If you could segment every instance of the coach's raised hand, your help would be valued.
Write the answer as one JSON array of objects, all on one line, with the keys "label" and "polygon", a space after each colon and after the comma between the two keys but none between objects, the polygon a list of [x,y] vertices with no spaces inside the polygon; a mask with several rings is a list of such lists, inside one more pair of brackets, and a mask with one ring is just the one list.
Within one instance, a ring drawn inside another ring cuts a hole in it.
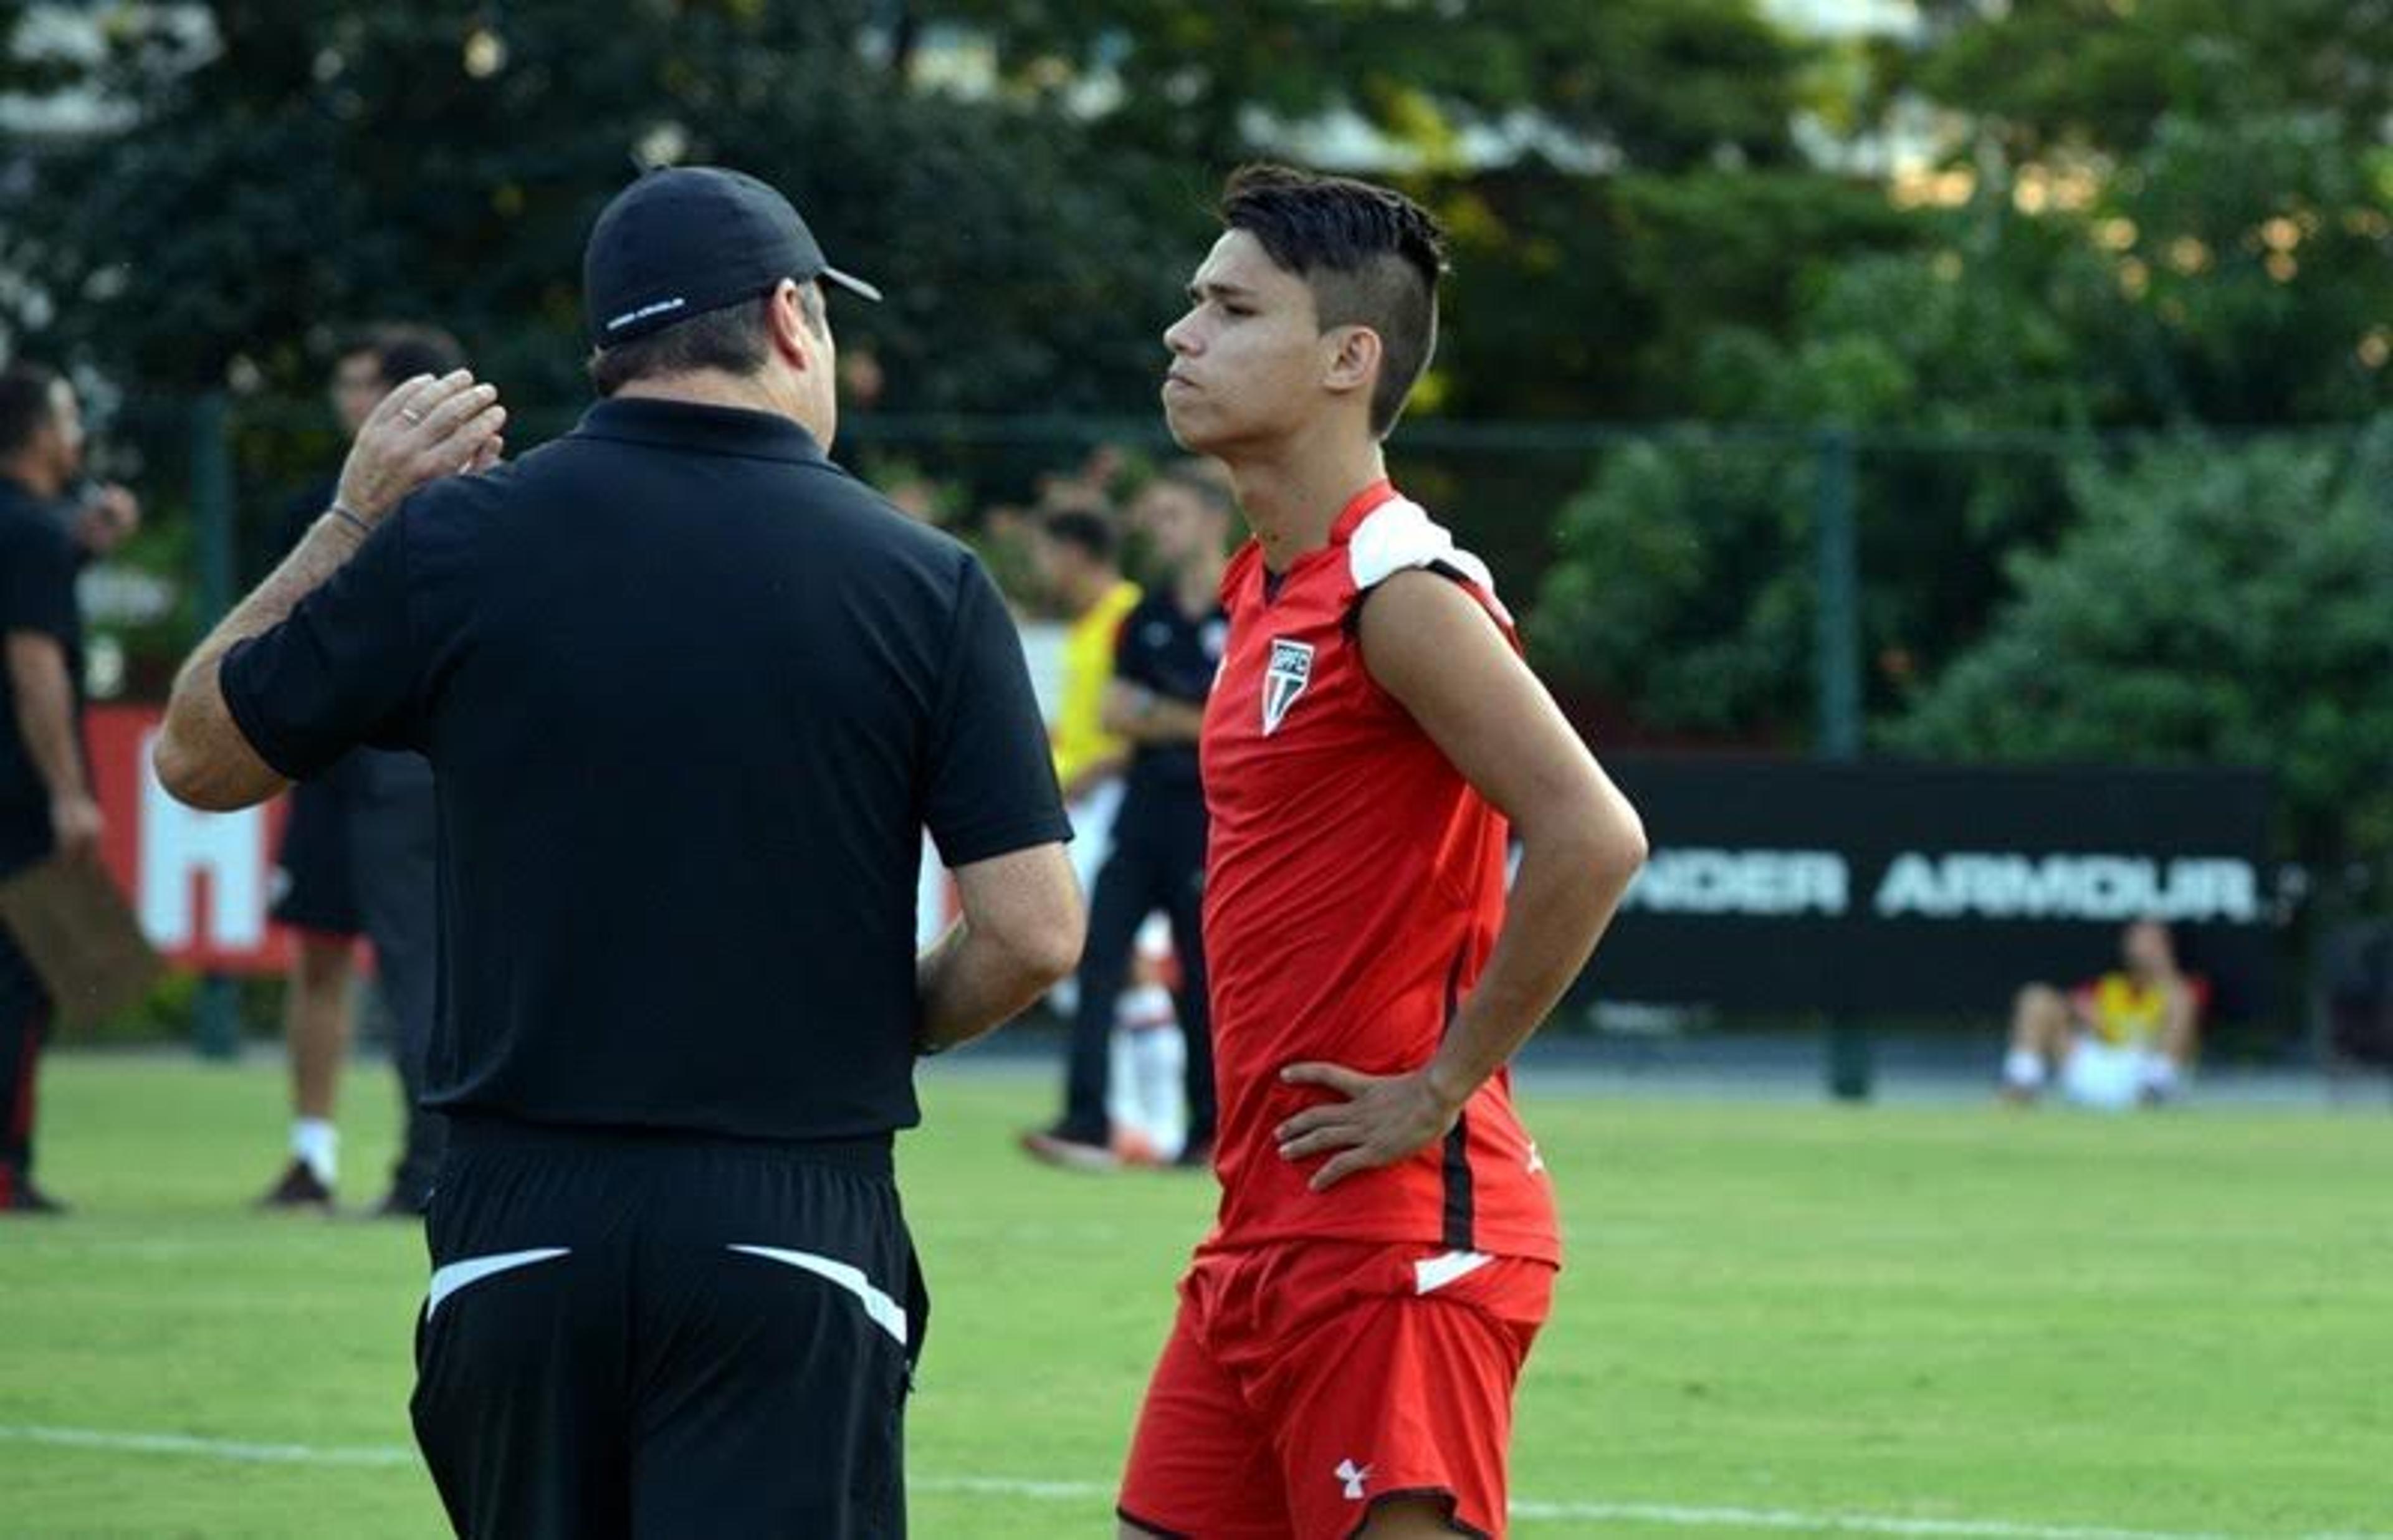
[{"label": "coach's raised hand", "polygon": [[443,376],[417,375],[390,390],[361,426],[341,472],[337,494],[340,506],[367,525],[379,522],[412,491],[440,476],[485,469],[502,454],[505,409],[498,403],[495,386],[476,382],[470,372],[461,369]]},{"label": "coach's raised hand", "polygon": [[[281,791],[290,778],[250,737],[231,711],[221,675],[226,658],[238,644],[279,632],[296,607],[372,545],[363,538],[417,489],[439,476],[483,468],[497,459],[505,414],[493,390],[461,370],[437,379],[420,374],[391,390],[362,424],[344,466],[335,502],[284,561],[210,633],[178,673],[152,758],[162,786],[187,805],[224,812],[255,804]],[[403,645],[404,639],[375,633],[371,620],[402,580],[403,567],[386,560],[346,594],[349,607],[327,609],[321,620],[330,633],[350,639],[341,650],[308,654],[317,701],[356,705],[365,687],[358,684],[384,656],[371,649]],[[287,754],[317,740],[294,736],[281,740]],[[325,678],[320,671],[347,666],[350,676]]]}]

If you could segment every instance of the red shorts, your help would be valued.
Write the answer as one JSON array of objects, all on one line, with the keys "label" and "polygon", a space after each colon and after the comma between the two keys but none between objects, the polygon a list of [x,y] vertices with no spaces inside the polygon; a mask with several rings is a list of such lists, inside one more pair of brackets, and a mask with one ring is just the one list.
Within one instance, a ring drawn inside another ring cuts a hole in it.
[{"label": "red shorts", "polygon": [[1458,1533],[1486,1537],[1506,1533],[1507,1457],[1514,1386],[1534,1338],[1549,1312],[1555,1268],[1544,1262],[1396,1245],[1324,1241],[1278,1244],[1237,1251],[1200,1251],[1181,1286],[1182,1307],[1147,1392],[1132,1444],[1118,1512],[1130,1524],[1175,1540],[1323,1540],[1357,1534],[1379,1502],[1409,1495],[1442,1501]]}]

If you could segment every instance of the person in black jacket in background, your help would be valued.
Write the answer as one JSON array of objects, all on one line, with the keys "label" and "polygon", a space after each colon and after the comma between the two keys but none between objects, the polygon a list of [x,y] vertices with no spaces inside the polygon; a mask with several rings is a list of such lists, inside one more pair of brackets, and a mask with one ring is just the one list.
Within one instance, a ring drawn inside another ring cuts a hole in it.
[{"label": "person in black jacket in background", "polygon": [[[276,876],[272,918],[295,933],[296,959],[284,1006],[293,1112],[289,1165],[258,1203],[268,1210],[331,1212],[338,1171],[337,1094],[354,1028],[357,942],[371,941],[402,1097],[402,1141],[387,1191],[373,1212],[386,1218],[419,1216],[438,1164],[442,1135],[439,1116],[420,1106],[434,1005],[436,911],[434,802],[430,767],[421,754],[360,748],[293,788]],[[347,436],[353,437],[387,392],[413,375],[447,373],[464,364],[464,352],[449,333],[427,326],[396,323],[369,329],[336,359],[328,396]],[[275,549],[277,561],[297,547],[336,492],[330,479],[303,492],[285,511]]]}]

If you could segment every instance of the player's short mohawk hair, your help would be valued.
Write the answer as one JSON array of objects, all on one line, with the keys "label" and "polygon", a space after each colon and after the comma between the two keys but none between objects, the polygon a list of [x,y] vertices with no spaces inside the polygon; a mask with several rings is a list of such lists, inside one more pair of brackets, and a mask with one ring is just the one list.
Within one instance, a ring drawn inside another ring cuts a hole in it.
[{"label": "player's short mohawk hair", "polygon": [[1366,325],[1382,339],[1382,364],[1371,404],[1371,428],[1382,437],[1392,429],[1409,393],[1434,353],[1437,326],[1437,284],[1446,269],[1445,234],[1432,215],[1400,192],[1351,178],[1318,175],[1279,164],[1250,164],[1234,173],[1225,187],[1220,214],[1225,227],[1252,235],[1277,266],[1303,279],[1314,293],[1320,326]]}]

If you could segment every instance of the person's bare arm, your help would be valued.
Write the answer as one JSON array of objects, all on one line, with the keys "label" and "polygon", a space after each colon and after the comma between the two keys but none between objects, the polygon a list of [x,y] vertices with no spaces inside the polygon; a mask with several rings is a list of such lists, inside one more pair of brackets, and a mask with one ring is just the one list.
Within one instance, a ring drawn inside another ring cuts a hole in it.
[{"label": "person's bare arm", "polygon": [[296,549],[204,639],[177,674],[152,760],[160,781],[178,801],[209,811],[229,811],[265,802],[289,783],[256,752],[230,713],[218,678],[222,659],[235,645],[283,622],[298,604],[343,566],[375,526],[418,487],[438,476],[485,467],[498,457],[504,417],[491,386],[475,385],[469,372],[459,371],[438,379],[421,375],[390,391],[362,426],[343,470],[336,504],[351,517],[330,512],[319,518]]},{"label": "person's bare arm", "polygon": [[1024,1010],[1076,967],[1086,930],[1079,891],[1062,844],[1047,842],[954,869],[963,917],[918,959],[919,1027],[916,1047],[922,1053],[937,1053],[985,1035]]},{"label": "person's bare arm", "polygon": [[76,702],[64,647],[55,637],[39,631],[10,631],[6,637],[6,654],[19,733],[49,796],[54,841],[59,855],[81,858],[96,855],[104,824],[90,790],[77,742]]},{"label": "person's bare arm", "polygon": [[1387,579],[1363,609],[1359,631],[1365,661],[1374,679],[1406,708],[1467,780],[1512,823],[1523,855],[1489,964],[1432,1061],[1409,1073],[1379,1077],[1330,1064],[1301,1064],[1282,1070],[1285,1081],[1324,1086],[1345,1099],[1297,1113],[1277,1130],[1283,1157],[1301,1161],[1330,1154],[1310,1183],[1321,1191],[1356,1171],[1392,1164],[1445,1136],[1469,1099],[1532,1035],[1588,959],[1647,851],[1642,822],[1476,600],[1442,576],[1408,571]]},{"label": "person's bare arm", "polygon": [[1117,750],[1089,762],[1061,786],[1061,793],[1066,803],[1076,803],[1108,781],[1118,778],[1128,766],[1128,750]]},{"label": "person's bare arm", "polygon": [[2191,983],[2182,975],[2175,975],[2165,982],[2165,1010],[2161,1042],[2164,1054],[2181,1070],[2190,1066],[2196,1055],[2199,1039],[2199,998]]},{"label": "person's bare arm", "polygon": [[1197,742],[1202,735],[1205,707],[1167,698],[1148,689],[1118,679],[1108,683],[1100,720],[1105,732],[1135,744],[1168,744]]},{"label": "person's bare arm", "polygon": [[330,514],[319,518],[291,555],[202,642],[178,673],[152,756],[160,784],[181,803],[208,811],[230,811],[265,802],[283,790],[289,781],[260,757],[230,713],[217,674],[224,656],[236,643],[279,625],[304,598],[329,579],[361,543],[363,536]]}]

